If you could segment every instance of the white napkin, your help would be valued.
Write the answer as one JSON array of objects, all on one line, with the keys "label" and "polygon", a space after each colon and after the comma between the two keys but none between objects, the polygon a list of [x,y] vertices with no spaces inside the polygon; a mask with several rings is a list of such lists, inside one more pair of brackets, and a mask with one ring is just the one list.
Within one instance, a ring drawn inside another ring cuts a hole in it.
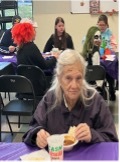
[{"label": "white napkin", "polygon": [[50,156],[48,152],[44,149],[40,149],[42,150],[31,152],[33,153],[26,154],[22,156],[20,156],[20,159],[23,160],[30,160],[35,161],[38,160],[36,161],[41,160],[39,161],[44,160],[48,160],[49,161],[50,160]]},{"label": "white napkin", "polygon": [[6,59],[13,58],[13,56],[4,56],[1,58]]},{"label": "white napkin", "polygon": [[104,60],[114,61],[115,59],[115,55],[106,55],[106,59]]}]

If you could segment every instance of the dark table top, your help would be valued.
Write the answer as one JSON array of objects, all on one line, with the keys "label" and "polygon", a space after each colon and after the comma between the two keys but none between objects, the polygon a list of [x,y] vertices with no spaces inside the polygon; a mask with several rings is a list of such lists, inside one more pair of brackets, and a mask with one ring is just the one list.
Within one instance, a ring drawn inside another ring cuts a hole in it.
[{"label": "dark table top", "polygon": [[[64,152],[64,160],[118,160],[118,143],[116,142],[100,142],[102,143],[90,144],[80,144],[80,143],[73,148],[73,150],[66,152]],[[39,150],[39,148],[35,147],[33,147],[29,146],[22,142],[18,143],[2,143],[1,141],[0,146],[0,160],[20,160],[20,156],[24,155],[25,154],[31,153],[31,152]]]}]

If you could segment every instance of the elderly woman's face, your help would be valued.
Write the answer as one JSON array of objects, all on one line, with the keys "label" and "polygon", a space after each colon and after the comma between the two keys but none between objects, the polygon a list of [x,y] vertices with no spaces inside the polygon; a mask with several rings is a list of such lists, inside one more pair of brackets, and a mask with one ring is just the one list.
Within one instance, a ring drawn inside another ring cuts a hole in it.
[{"label": "elderly woman's face", "polygon": [[59,78],[60,80],[61,87],[63,91],[65,97],[69,102],[69,100],[72,101],[77,101],[78,97],[79,99],[80,94],[80,90],[82,85],[83,77],[82,69],[80,63],[76,62],[75,64],[65,66],[62,73]]}]

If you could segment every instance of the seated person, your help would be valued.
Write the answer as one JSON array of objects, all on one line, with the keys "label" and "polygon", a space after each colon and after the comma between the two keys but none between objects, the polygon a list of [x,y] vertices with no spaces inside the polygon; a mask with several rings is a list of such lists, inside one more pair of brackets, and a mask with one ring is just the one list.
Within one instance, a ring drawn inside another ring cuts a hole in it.
[{"label": "seated person", "polygon": [[45,54],[45,52],[49,52],[51,51],[53,47],[58,48],[60,50],[64,50],[68,48],[70,49],[74,49],[73,40],[72,42],[72,38],[67,32],[66,34],[65,27],[65,23],[63,19],[64,18],[58,17],[57,17],[55,21],[55,33],[51,35],[46,44],[43,51]]},{"label": "seated person", "polygon": [[[105,41],[104,46],[104,50],[109,49],[113,52],[115,53],[117,49],[117,44],[115,38],[115,37],[109,27],[108,18],[106,15],[102,14],[103,15],[100,15],[98,19],[97,24],[101,32],[102,40],[102,45],[104,40]],[[114,84],[114,78],[112,78],[107,72],[106,74],[106,78],[109,85],[109,89],[110,99],[111,101],[115,101],[116,99]]]},{"label": "seated person", "polygon": [[104,99],[99,94],[95,89],[89,86],[85,80],[85,75],[86,67],[85,62],[82,56],[77,52],[73,50],[68,49],[62,52],[57,61],[54,78],[53,82],[51,87],[40,102],[35,111],[32,119],[30,123],[30,129],[25,133],[23,137],[23,141],[27,144],[34,146],[39,146],[37,147],[43,148],[47,146],[47,137],[53,134],[60,134],[67,133],[71,126],[76,126],[75,135],[76,139],[85,143],[92,143],[118,141],[118,139],[112,115],[108,106]]},{"label": "seated person", "polygon": [[17,62],[19,66],[19,64],[30,65],[34,65],[39,67],[43,70],[46,70],[51,69],[51,74],[50,72],[49,73],[45,74],[50,76],[45,77],[47,78],[47,86],[49,87],[51,83],[52,77],[52,71],[54,68],[56,64],[57,58],[59,55],[57,53],[53,53],[50,59],[47,60],[43,58],[43,57],[40,51],[34,42],[33,42],[35,38],[36,34],[36,29],[35,25],[37,25],[30,20],[24,18],[24,20],[21,20],[21,22],[13,27],[11,31],[12,32],[12,36],[14,40],[14,43],[16,43],[18,47],[17,56]]},{"label": "seated person", "polygon": [[115,38],[115,37],[109,27],[108,21],[108,17],[105,15],[103,14],[99,16],[97,23],[99,30],[100,28],[101,33],[101,37],[102,41],[105,41],[106,43],[105,47],[103,48],[107,48],[114,52],[116,52],[117,48],[117,44]]},{"label": "seated person", "polygon": [[[3,55],[12,53],[16,51],[16,45],[13,41],[11,31],[12,27],[11,29],[6,30],[3,34],[1,38],[0,45],[0,53],[3,54]],[[20,16],[16,15],[14,16],[13,17],[12,22],[13,26],[16,24],[20,22],[21,18]]]},{"label": "seated person", "polygon": [[98,27],[94,26],[93,26],[88,29],[85,41],[83,45],[82,55],[85,59],[86,60],[88,65],[100,65],[100,58],[99,49],[101,41],[101,33]]},{"label": "seated person", "polygon": [[[99,49],[101,41],[101,33],[98,27],[94,26],[93,26],[88,29],[85,41],[83,45],[82,55],[86,61],[87,63],[87,65],[100,65],[100,56]],[[90,84],[94,86],[102,95],[103,91],[102,93],[102,87],[101,89],[103,82],[104,81],[97,81],[95,82],[90,82]]]},{"label": "seated person", "polygon": [[16,43],[18,47],[17,56],[17,61],[18,65],[20,64],[31,65],[35,65],[41,68],[41,69],[45,69],[52,68],[56,65],[56,59],[58,56],[59,55],[54,55],[51,59],[47,60],[44,59],[40,51],[33,41],[34,41],[36,34],[36,30],[34,24],[35,23],[30,23],[33,21],[28,21],[28,19],[27,18],[25,23],[25,18],[23,22],[21,19],[21,22],[13,27],[11,31],[12,33],[12,37],[14,41],[14,43]]}]

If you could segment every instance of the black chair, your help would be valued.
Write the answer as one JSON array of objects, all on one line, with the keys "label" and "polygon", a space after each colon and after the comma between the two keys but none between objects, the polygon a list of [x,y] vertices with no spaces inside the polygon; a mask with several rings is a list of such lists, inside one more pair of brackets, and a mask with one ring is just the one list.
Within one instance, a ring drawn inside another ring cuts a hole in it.
[{"label": "black chair", "polygon": [[[47,89],[47,84],[46,77],[44,73],[38,66],[30,65],[19,65],[17,68],[17,74],[20,75],[27,77],[31,82],[33,86],[36,98],[37,101],[39,102],[41,100]],[[28,98],[29,97],[30,99],[30,94],[22,95],[19,94],[18,97]]]},{"label": "black chair", "polygon": [[[14,99],[8,102],[8,104],[1,108],[0,109],[2,115],[5,115],[10,129],[11,134],[13,135],[13,131],[11,125],[11,123],[18,124],[19,128],[20,126],[20,124],[27,124],[29,123],[24,123],[20,121],[20,116],[32,116],[36,107],[36,103],[34,90],[31,82],[30,81],[30,80],[23,76],[17,75],[4,75],[0,76],[0,92],[5,92],[22,93],[31,93],[33,95],[33,99],[24,100]],[[8,117],[9,115],[18,116],[19,118],[18,122],[10,122]],[[0,125],[0,134],[1,132],[1,124]],[[1,114],[0,116],[1,118]],[[1,123],[1,120],[0,122]]]},{"label": "black chair", "polygon": [[[0,66],[0,76],[3,75],[15,75],[15,71],[13,66],[12,63],[8,62],[3,62]],[[10,102],[10,93],[8,93],[9,100]],[[6,97],[6,92],[5,94],[5,99]],[[2,101],[2,96],[1,99]],[[0,95],[1,97],[1,93]],[[3,101],[1,102],[3,103]],[[3,104],[3,105],[4,105],[5,104]]]},{"label": "black chair", "polygon": [[[12,21],[12,19],[14,15],[18,15],[18,1],[16,0],[1,0],[0,6],[1,14],[0,19],[1,29],[6,29],[6,23],[11,23]],[[12,13],[14,14],[10,15],[6,15],[6,14],[8,10],[12,10],[13,12]]]},{"label": "black chair", "polygon": [[[88,67],[87,65],[86,77],[86,81],[94,87],[95,87],[98,92],[102,95],[105,100],[109,101],[109,94],[108,90],[106,86],[106,72],[103,66],[99,65],[89,65]],[[101,81],[101,85],[98,86],[97,84],[97,80],[98,82]]]}]

